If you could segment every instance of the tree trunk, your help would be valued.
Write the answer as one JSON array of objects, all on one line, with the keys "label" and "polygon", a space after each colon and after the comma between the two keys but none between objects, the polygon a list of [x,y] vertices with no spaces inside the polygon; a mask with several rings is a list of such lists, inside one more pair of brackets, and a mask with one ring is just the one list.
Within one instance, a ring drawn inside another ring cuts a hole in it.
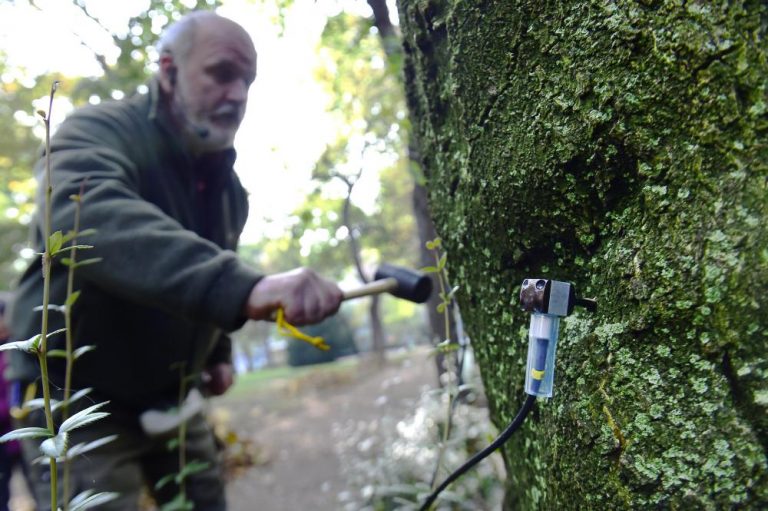
[{"label": "tree trunk", "polygon": [[[409,140],[408,146],[408,160],[414,180],[414,188],[412,194],[412,204],[414,217],[417,227],[417,233],[420,244],[420,261],[423,267],[435,265],[434,255],[426,246],[427,242],[435,240],[437,235],[429,208],[426,188],[420,183],[422,174],[418,157],[419,152],[415,140]],[[378,30],[382,43],[382,47],[388,59],[398,61],[403,58],[403,49],[400,43],[400,35],[392,24],[386,0],[367,0],[374,14],[374,24]],[[428,323],[432,334],[433,345],[450,338],[453,343],[458,343],[458,339],[453,316],[449,317],[449,332],[447,332],[443,315],[437,311],[438,305],[443,301],[436,291],[430,297],[426,303]],[[446,370],[445,355],[441,352],[436,354],[435,359],[438,382],[441,386],[444,382],[442,377]],[[439,289],[438,278],[432,273],[433,289]]]},{"label": "tree trunk", "polygon": [[677,508],[682,510],[768,507],[768,362],[765,355],[768,336],[768,52],[768,8],[764,2],[564,1],[469,2],[457,0],[399,0],[406,59],[407,94],[437,227],[446,247],[466,329],[470,332],[495,423],[503,428],[522,403],[529,317],[518,309],[519,287],[527,276],[572,281],[581,295],[598,298],[598,313],[576,312],[561,324],[554,398],[540,401],[525,425],[503,448],[509,475],[507,509]]}]

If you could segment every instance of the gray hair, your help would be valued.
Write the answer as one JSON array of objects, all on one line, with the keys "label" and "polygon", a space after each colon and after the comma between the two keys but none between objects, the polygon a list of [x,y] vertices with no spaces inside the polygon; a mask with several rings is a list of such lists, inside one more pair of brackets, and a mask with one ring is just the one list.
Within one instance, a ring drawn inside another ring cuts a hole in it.
[{"label": "gray hair", "polygon": [[218,18],[219,16],[212,11],[194,11],[185,15],[177,21],[166,27],[161,36],[158,45],[158,50],[160,55],[167,54],[172,55],[177,62],[182,60],[187,56],[194,46],[194,40],[200,21],[207,19]]}]

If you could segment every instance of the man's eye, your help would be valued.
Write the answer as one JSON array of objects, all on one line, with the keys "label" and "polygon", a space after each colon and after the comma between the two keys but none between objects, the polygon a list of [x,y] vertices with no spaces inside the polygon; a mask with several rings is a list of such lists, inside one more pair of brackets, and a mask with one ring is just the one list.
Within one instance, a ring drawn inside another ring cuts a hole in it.
[{"label": "man's eye", "polygon": [[226,67],[216,67],[211,70],[211,74],[216,81],[220,83],[229,83],[237,78],[237,73],[232,68]]}]

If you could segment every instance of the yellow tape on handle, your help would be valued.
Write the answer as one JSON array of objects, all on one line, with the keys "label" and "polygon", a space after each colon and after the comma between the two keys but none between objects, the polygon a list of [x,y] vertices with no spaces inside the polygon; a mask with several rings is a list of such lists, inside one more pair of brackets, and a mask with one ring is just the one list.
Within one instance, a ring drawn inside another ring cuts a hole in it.
[{"label": "yellow tape on handle", "polygon": [[283,308],[279,308],[277,312],[276,321],[278,332],[284,335],[292,337],[296,339],[304,341],[323,351],[328,351],[331,347],[327,344],[326,344],[323,337],[313,337],[303,333],[297,329],[297,328],[285,321]]}]

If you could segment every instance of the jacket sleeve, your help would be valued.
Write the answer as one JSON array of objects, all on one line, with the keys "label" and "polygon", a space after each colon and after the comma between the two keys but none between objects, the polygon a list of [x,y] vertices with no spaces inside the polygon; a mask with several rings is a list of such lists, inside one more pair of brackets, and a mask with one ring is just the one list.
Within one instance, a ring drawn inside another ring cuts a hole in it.
[{"label": "jacket sleeve", "polygon": [[[136,148],[137,141],[125,135],[136,130],[136,121],[129,116],[98,112],[88,108],[69,117],[53,139],[51,151],[52,184],[52,229],[67,232],[72,229],[75,209],[71,196],[78,193],[82,182],[86,181],[84,198],[81,208],[81,229],[96,229],[96,234],[77,241],[93,245],[93,249],[80,253],[80,258],[101,258],[102,262],[78,268],[78,277],[121,297],[230,330],[239,328],[244,321],[243,308],[250,291],[260,277],[259,273],[243,264],[234,252],[226,250],[188,230],[158,207],[142,198],[139,193],[141,181],[136,162],[144,148]],[[43,207],[45,191],[44,157],[37,166],[40,189],[39,209]]]},{"label": "jacket sleeve", "polygon": [[206,366],[209,367],[221,363],[233,364],[232,351],[232,340],[230,336],[222,333],[212,351],[206,361]]}]

